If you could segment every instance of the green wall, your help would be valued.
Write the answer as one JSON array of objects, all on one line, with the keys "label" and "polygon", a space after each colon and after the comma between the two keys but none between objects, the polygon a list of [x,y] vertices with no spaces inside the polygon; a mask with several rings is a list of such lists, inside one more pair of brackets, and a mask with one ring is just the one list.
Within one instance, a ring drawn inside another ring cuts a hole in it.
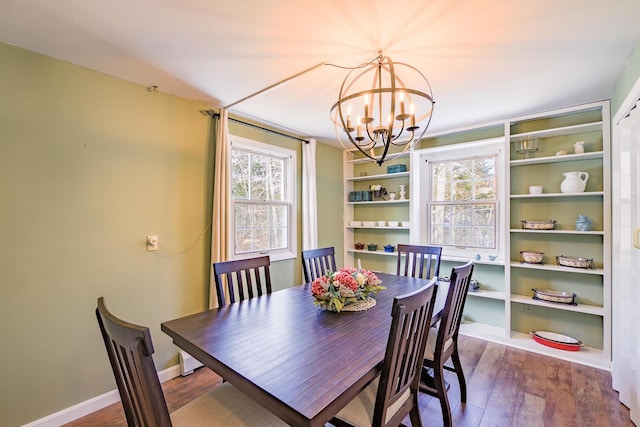
[{"label": "green wall", "polygon": [[615,86],[613,94],[611,98],[611,113],[612,117],[616,114],[622,103],[636,82],[640,77],[640,42],[639,42],[630,56],[628,60],[627,65],[621,74]]},{"label": "green wall", "polygon": [[[148,92],[145,88],[64,62],[0,43],[0,269],[0,337],[2,341],[0,360],[0,425],[15,426],[27,423],[116,389],[94,314],[97,297],[104,296],[114,314],[150,327],[156,348],[155,361],[159,371],[177,363],[177,349],[160,329],[161,321],[207,309],[211,232],[197,239],[211,219],[213,163],[215,130],[211,120],[198,112],[208,106],[166,94]],[[319,198],[338,209],[319,218],[320,242],[333,245],[341,254],[341,230],[334,222],[342,218],[341,178],[329,169],[318,167]],[[300,283],[301,271],[298,259],[274,263],[273,276],[278,288]],[[270,143],[297,148],[300,171],[301,152],[297,141],[242,126],[235,133]],[[341,150],[318,144],[318,162],[340,164]],[[158,234],[162,250],[147,253],[144,239],[150,234]]]}]

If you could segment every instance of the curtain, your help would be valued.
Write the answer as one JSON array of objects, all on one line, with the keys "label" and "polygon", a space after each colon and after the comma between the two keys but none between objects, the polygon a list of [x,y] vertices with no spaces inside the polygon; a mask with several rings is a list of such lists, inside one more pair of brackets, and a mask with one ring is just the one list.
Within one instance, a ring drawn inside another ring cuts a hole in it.
[{"label": "curtain", "polygon": [[302,147],[303,160],[302,175],[302,230],[303,234],[302,239],[302,250],[313,249],[317,248],[317,201],[316,178],[316,139],[310,139],[309,142],[303,142]]},{"label": "curtain", "polygon": [[[634,245],[634,232],[640,233],[640,208],[639,204],[640,182],[640,102],[628,117],[623,118],[613,130],[612,171],[612,217],[613,223],[612,234],[612,385],[619,393],[620,401],[630,409],[631,421],[640,426],[640,367],[637,356],[640,352],[640,309],[640,288],[638,284],[640,277],[640,248]],[[636,236],[636,244],[640,245],[640,236]]]},{"label": "curtain", "polygon": [[229,185],[230,175],[229,171],[231,150],[229,143],[228,130],[228,113],[226,109],[220,109],[218,125],[216,129],[216,144],[215,165],[213,195],[213,221],[211,239],[211,250],[209,302],[209,307],[214,308],[218,306],[217,298],[215,288],[215,278],[213,272],[213,263],[221,261],[226,261],[228,258],[228,220],[230,197]]}]

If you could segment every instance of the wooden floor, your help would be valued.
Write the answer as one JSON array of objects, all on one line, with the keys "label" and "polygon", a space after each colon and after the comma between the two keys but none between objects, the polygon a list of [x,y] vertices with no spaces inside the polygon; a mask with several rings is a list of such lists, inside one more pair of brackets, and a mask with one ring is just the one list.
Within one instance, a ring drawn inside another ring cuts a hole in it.
[{"label": "wooden floor", "polygon": [[[627,408],[618,401],[618,393],[611,388],[611,377],[609,372],[579,365],[468,337],[460,337],[461,357],[467,381],[468,399],[467,405],[461,405],[459,399],[459,389],[454,375],[448,378],[451,385],[449,392],[455,426],[477,427],[482,426],[559,426],[564,427],[603,426],[620,427],[633,426]],[[220,378],[206,368],[201,368],[188,377],[178,377],[163,384],[170,413],[195,397],[220,384]],[[65,426],[127,426],[120,402],[73,422]],[[438,400],[422,394],[420,400],[422,417],[424,426],[442,426],[442,419]],[[408,418],[404,424],[410,425]]]}]

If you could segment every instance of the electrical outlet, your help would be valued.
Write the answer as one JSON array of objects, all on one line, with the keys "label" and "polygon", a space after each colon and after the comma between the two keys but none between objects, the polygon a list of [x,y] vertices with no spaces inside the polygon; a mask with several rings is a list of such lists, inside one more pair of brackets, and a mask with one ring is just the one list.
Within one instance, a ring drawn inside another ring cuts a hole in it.
[{"label": "electrical outlet", "polygon": [[156,251],[159,249],[159,245],[158,236],[147,236],[147,251]]}]

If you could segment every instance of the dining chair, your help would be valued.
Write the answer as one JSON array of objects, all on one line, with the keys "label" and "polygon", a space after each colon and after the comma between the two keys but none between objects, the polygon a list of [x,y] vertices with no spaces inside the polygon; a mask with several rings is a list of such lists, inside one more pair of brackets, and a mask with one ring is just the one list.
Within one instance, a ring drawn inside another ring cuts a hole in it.
[{"label": "dining chair", "polygon": [[[459,383],[461,402],[466,403],[467,392],[465,379],[458,351],[458,336],[462,315],[473,270],[474,264],[470,261],[464,265],[452,268],[449,287],[442,315],[437,326],[432,327],[428,335],[427,343],[424,355],[422,380],[419,387],[420,391],[438,398],[442,410],[444,426],[452,426],[452,419],[446,384],[444,376],[444,370],[453,371],[456,375]],[[444,365],[450,358],[454,366]],[[433,379],[428,375],[427,371],[432,371]]]},{"label": "dining chair", "polygon": [[128,426],[133,427],[147,426],[152,427],[162,427],[175,425],[192,426],[209,426],[213,425],[236,426],[287,426],[284,422],[229,383],[225,383],[198,397],[170,414],[152,357],[154,350],[149,329],[120,319],[111,314],[106,307],[104,298],[100,297],[97,301],[96,315],[122,402]]},{"label": "dining chair", "polygon": [[213,263],[217,297],[220,306],[232,304],[238,300],[240,301],[265,294],[270,294],[272,290],[270,275],[270,260],[269,256],[262,256],[253,258],[219,262]]},{"label": "dining chair", "polygon": [[353,400],[346,405],[330,422],[337,427],[350,426],[398,426],[408,414],[413,427],[422,426],[418,397],[418,389],[423,355],[433,312],[433,304],[436,293],[435,279],[428,284],[413,292],[394,298],[392,309],[392,323],[380,375],[375,379]]},{"label": "dining chair", "polygon": [[[441,258],[442,248],[437,246],[423,246],[417,245],[397,244],[397,250],[398,254],[397,259],[397,269],[396,274],[406,276],[430,279],[439,276],[440,262]],[[402,261],[404,258],[404,264]]]},{"label": "dining chair", "polygon": [[336,272],[335,252],[334,247],[326,247],[317,249],[303,250],[301,254],[305,283],[309,283],[316,279],[325,275],[328,271],[332,272]]}]

